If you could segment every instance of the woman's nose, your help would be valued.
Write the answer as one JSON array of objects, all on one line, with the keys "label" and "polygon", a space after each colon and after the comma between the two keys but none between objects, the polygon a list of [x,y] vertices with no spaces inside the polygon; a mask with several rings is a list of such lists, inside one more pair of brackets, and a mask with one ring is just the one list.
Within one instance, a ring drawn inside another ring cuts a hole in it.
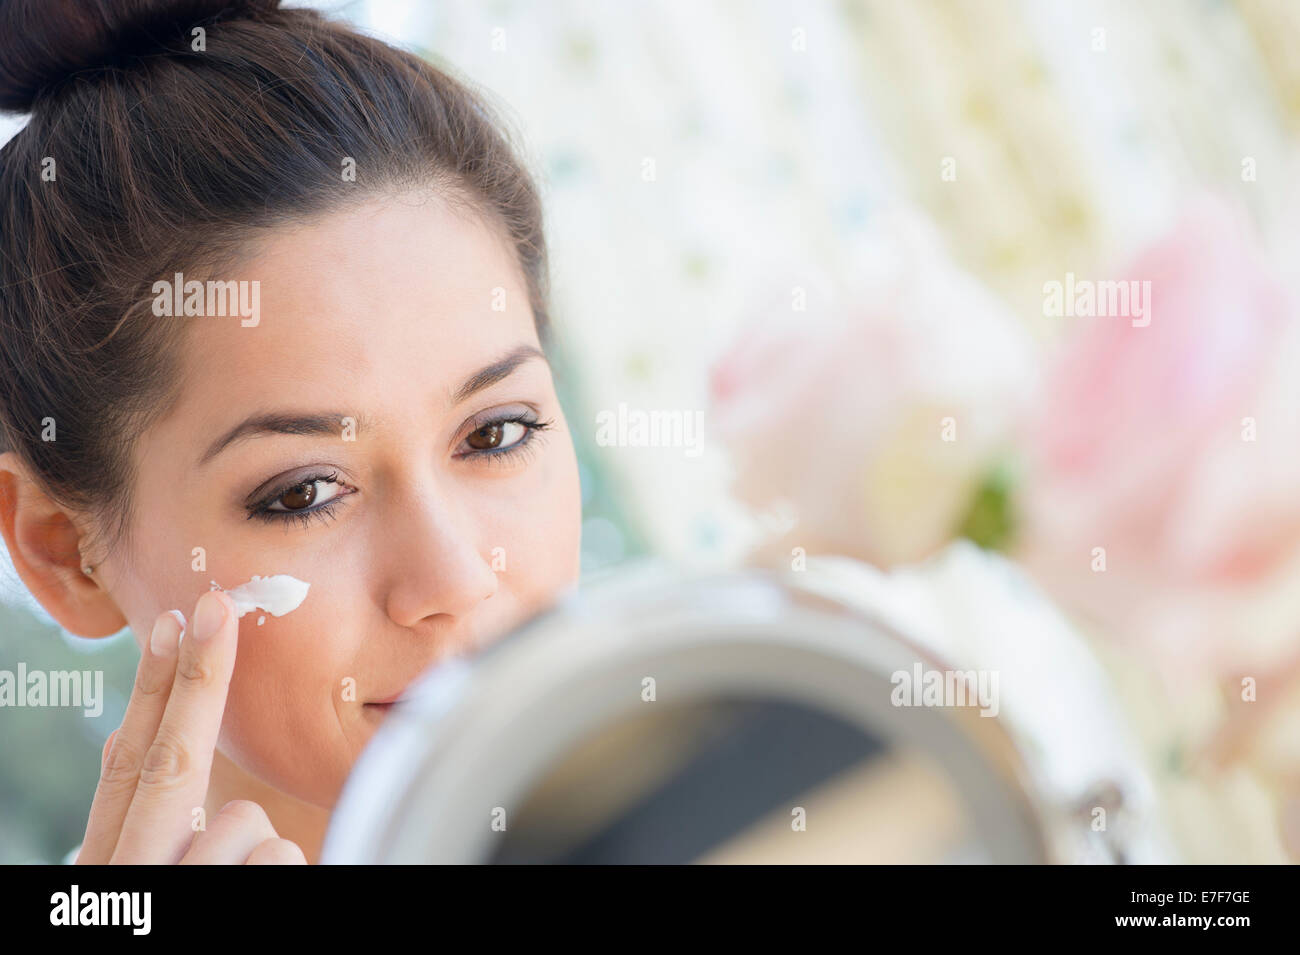
[{"label": "woman's nose", "polygon": [[490,561],[483,554],[470,520],[450,509],[434,510],[426,506],[404,512],[386,548],[394,560],[387,609],[390,619],[403,627],[411,627],[428,618],[440,615],[458,617],[467,614],[498,591],[498,579]]}]

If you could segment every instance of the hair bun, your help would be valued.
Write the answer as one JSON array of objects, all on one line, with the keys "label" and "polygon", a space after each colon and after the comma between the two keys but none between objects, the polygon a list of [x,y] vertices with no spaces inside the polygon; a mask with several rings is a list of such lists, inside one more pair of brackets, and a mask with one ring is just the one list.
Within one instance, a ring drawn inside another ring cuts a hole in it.
[{"label": "hair bun", "polygon": [[77,72],[117,62],[125,56],[150,52],[182,35],[195,26],[215,19],[246,18],[277,9],[280,0],[0,0],[0,111],[28,112],[41,94]]}]

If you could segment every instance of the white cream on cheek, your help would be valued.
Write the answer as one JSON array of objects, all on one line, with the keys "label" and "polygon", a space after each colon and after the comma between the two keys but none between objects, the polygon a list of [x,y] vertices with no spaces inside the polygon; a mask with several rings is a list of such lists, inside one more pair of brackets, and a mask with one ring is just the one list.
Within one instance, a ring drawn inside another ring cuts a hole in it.
[{"label": "white cream on cheek", "polygon": [[[225,591],[234,601],[238,618],[258,608],[274,616],[282,616],[298,608],[306,598],[310,584],[288,575],[276,575],[266,577],[254,576],[249,582]],[[213,582],[214,589],[222,589],[217,584]]]},{"label": "white cream on cheek", "polygon": [[[224,591],[234,600],[238,618],[256,609],[261,609],[275,616],[281,616],[298,608],[306,597],[310,584],[288,575],[276,575],[268,577],[254,576],[250,581],[233,589]],[[188,630],[188,624],[184,615],[180,610],[169,610],[183,628],[178,643],[183,640]],[[224,590],[216,582],[212,581],[212,590]],[[265,615],[258,618],[258,627],[265,623]]]}]

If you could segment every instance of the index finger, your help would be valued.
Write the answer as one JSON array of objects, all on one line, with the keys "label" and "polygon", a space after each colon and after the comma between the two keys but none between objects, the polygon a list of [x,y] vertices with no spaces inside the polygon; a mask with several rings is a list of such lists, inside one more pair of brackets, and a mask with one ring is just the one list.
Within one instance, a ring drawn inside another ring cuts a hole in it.
[{"label": "index finger", "polygon": [[211,591],[201,596],[197,604],[188,639],[182,641],[174,682],[158,730],[141,767],[138,785],[124,822],[112,861],[149,864],[174,864],[182,857],[193,836],[193,810],[204,805],[215,750],[236,655],[239,623],[232,600],[221,591]]},{"label": "index finger", "polygon": [[102,749],[101,758],[101,771],[106,764],[113,741],[117,734],[118,730],[113,730],[108,736]]},{"label": "index finger", "polygon": [[181,625],[178,611],[175,616],[169,612],[158,616],[149,639],[145,641],[131,694],[122,723],[110,736],[102,758],[100,779],[95,791],[82,848],[77,860],[79,864],[107,864],[112,857],[120,836],[121,828],[138,785],[140,766],[147,750],[157,733],[174,680]]}]

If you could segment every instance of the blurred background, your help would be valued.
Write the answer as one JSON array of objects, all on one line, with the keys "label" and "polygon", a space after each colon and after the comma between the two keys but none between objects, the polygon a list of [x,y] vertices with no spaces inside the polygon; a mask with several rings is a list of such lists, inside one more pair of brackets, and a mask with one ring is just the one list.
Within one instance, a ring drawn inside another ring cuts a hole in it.
[{"label": "blurred background", "polygon": [[[486,90],[513,128],[545,191],[562,389],[583,470],[585,575],[594,576],[648,553],[699,567],[798,561],[800,555],[849,554],[893,577],[929,580],[915,600],[935,600],[978,577],[977,562],[1011,560],[1066,617],[1106,671],[1105,703],[1122,711],[1180,858],[1195,862],[1282,862],[1300,859],[1300,438],[1297,214],[1300,210],[1300,8],[1287,0],[1163,0],[1143,4],[1054,0],[656,0],[650,3],[361,0],[313,4],[433,60]],[[81,840],[105,737],[118,725],[137,659],[129,634],[93,642],[59,632],[4,566],[0,668],[104,669],[105,712],[7,710],[0,740],[0,862],[56,861]],[[1117,312],[1090,283],[1121,283],[1134,296]],[[986,650],[1003,611],[986,601],[978,640]],[[1040,674],[1045,691],[1076,678],[1048,662]],[[22,124],[4,117],[0,142]]]}]

